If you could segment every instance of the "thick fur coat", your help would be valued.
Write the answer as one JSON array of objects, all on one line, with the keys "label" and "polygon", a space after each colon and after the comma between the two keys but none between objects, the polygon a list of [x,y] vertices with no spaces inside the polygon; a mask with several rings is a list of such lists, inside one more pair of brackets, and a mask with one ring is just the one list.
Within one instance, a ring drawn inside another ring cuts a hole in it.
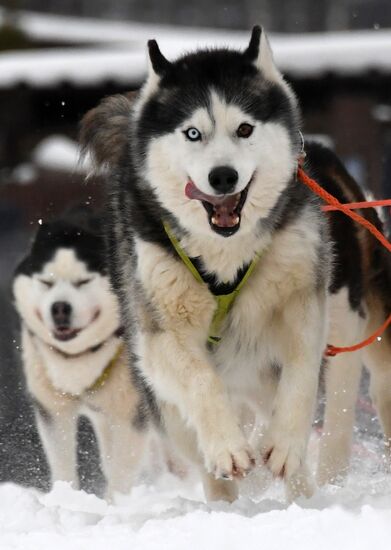
[{"label": "thick fur coat", "polygon": [[[153,40],[149,43],[150,65],[148,78],[136,99],[110,98],[89,114],[82,128],[82,144],[108,172],[106,184],[108,203],[106,231],[112,280],[120,298],[127,339],[136,366],[155,395],[167,435],[200,469],[208,498],[233,500],[237,494],[235,482],[255,467],[267,467],[276,476],[283,476],[292,495],[311,494],[312,486],[305,461],[317,390],[319,371],[327,342],[349,344],[365,333],[367,325],[384,316],[382,309],[370,310],[370,296],[378,296],[377,280],[385,275],[382,253],[367,235],[340,214],[322,214],[319,200],[295,177],[301,152],[300,117],[296,97],[275,66],[265,33],[256,26],[246,51],[217,50],[199,51],[169,63]],[[332,153],[316,145],[307,145],[306,169],[343,202],[361,197],[361,191]],[[216,310],[216,296],[233,291],[255,258],[260,258],[224,320],[218,345],[208,343],[209,330]],[[330,437],[323,438],[320,477],[331,478],[339,467],[341,450]],[[203,278],[203,284],[196,279],[174,249],[164,223]],[[106,132],[113,118],[117,121],[112,156],[108,142],[102,158],[99,128]],[[330,387],[333,391],[333,368],[341,359],[330,360]],[[358,369],[359,358],[350,358]],[[333,403],[333,412],[341,406]]]}]

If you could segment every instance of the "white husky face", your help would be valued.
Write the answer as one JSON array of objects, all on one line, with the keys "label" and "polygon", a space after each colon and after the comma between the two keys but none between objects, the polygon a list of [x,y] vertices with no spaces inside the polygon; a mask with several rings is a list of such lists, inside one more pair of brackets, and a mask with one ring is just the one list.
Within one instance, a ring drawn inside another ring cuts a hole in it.
[{"label": "white husky face", "polygon": [[[211,224],[205,211],[205,202],[217,196],[217,202],[223,194],[233,198],[227,202],[228,212],[220,213],[220,220],[228,230],[236,225],[237,217],[235,210],[236,204],[241,201],[241,193],[247,193],[241,212],[241,233],[255,231],[258,220],[267,216],[291,176],[296,164],[296,155],[287,129],[278,122],[264,122],[258,121],[234,105],[227,104],[212,91],[211,96],[211,109],[198,109],[172,133],[152,140],[147,155],[147,177],[162,204],[175,215],[186,229],[211,234]],[[211,185],[211,175],[218,167],[226,167],[237,173],[237,181],[231,191],[225,194]],[[251,133],[248,137],[239,137],[242,129]],[[189,188],[192,183],[200,193]],[[193,135],[202,137],[195,140],[190,139]],[[210,221],[218,221],[212,213]]]},{"label": "white husky face", "polygon": [[[294,96],[273,63],[268,44],[265,38],[255,47],[257,54],[218,51],[206,52],[187,57],[171,64],[166,59],[163,63],[159,49],[151,55],[152,68],[150,77],[141,93],[139,102],[135,109],[135,119],[138,137],[145,145],[140,156],[145,159],[143,168],[145,176],[161,204],[178,219],[181,225],[192,233],[202,233],[220,238],[257,231],[259,220],[267,217],[295,171],[299,149],[298,118]],[[143,134],[144,127],[150,129],[147,138]],[[235,67],[239,76],[235,79]]]},{"label": "white husky face", "polygon": [[31,275],[19,274],[14,281],[14,295],[18,311],[30,330],[46,342],[68,353],[78,353],[101,343],[119,327],[119,318],[116,298],[110,288],[108,278],[98,273],[89,271],[85,263],[77,257],[74,250],[67,248],[59,248],[53,258],[43,266],[41,271]]}]

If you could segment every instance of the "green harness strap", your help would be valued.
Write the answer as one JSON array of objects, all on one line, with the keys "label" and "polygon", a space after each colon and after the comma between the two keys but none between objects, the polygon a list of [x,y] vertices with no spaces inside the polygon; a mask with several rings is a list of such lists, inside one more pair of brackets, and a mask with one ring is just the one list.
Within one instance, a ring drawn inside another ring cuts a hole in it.
[{"label": "green harness strap", "polygon": [[[226,317],[237,296],[251,275],[261,255],[256,254],[243,277],[235,289],[228,294],[214,295],[216,303],[216,309],[209,329],[208,342],[214,344],[218,344],[222,338],[219,336],[221,328]],[[178,239],[176,238],[167,222],[163,222],[164,229],[177,253],[185,265],[199,283],[206,285],[206,284],[199,272],[181,246]]]}]

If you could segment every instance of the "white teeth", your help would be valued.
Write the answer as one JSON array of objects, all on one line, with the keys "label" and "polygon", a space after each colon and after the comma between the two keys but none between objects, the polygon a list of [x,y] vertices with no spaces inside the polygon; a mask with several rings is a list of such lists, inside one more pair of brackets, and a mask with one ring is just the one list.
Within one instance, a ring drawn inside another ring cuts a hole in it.
[{"label": "white teeth", "polygon": [[[238,215],[233,215],[232,218],[232,223],[231,227],[235,226],[239,223],[240,219]],[[218,219],[216,216],[212,216],[211,219],[212,224],[219,226]]]}]

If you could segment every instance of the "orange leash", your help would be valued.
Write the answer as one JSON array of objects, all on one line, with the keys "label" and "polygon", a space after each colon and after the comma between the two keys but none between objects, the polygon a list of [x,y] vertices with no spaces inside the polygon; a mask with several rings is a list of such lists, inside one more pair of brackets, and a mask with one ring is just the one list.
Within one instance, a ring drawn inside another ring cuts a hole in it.
[{"label": "orange leash", "polygon": [[[332,210],[340,211],[367,229],[375,238],[379,240],[386,249],[391,253],[391,244],[383,234],[370,222],[362,216],[353,211],[356,208],[360,208],[389,205],[391,204],[391,199],[387,199],[383,201],[373,201],[345,204],[341,203],[332,195],[324,189],[314,180],[308,176],[299,165],[297,173],[300,180],[303,183],[329,205],[321,208],[325,211]],[[324,355],[331,357],[335,356],[340,353],[357,351],[371,344],[381,337],[382,334],[391,323],[391,313],[382,326],[378,328],[375,332],[366,339],[352,346],[342,347],[336,347],[328,344]]]},{"label": "orange leash", "polygon": [[[391,199],[382,199],[384,200],[369,201],[346,203],[343,205],[347,208],[351,210],[358,209],[373,208],[379,206],[391,206]],[[324,211],[334,211],[339,209],[335,206],[330,205],[326,205],[321,208],[323,212]]]}]

